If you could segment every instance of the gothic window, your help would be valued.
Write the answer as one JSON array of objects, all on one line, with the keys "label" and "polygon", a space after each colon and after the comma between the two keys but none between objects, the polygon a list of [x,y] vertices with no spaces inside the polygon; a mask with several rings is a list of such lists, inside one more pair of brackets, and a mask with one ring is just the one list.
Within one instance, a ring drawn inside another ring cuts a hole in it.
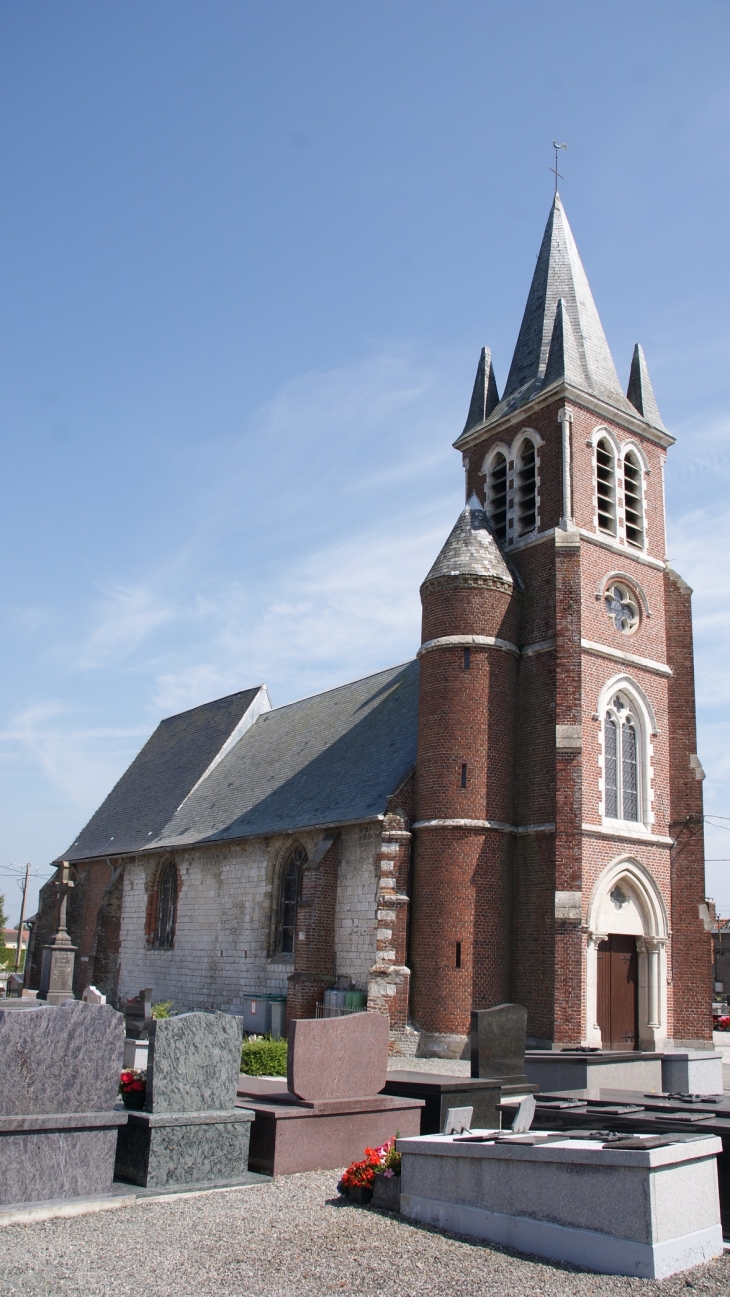
[{"label": "gothic window", "polygon": [[639,623],[638,601],[632,590],[626,584],[613,582],[605,591],[604,600],[606,610],[614,625],[615,629],[623,633],[632,633],[637,627]]},{"label": "gothic window", "polygon": [[178,879],[177,869],[174,862],[170,861],[163,868],[158,881],[156,922],[155,929],[154,946],[159,949],[172,949],[174,945],[176,918]]},{"label": "gothic window", "polygon": [[616,481],[615,458],[611,444],[605,437],[598,441],[596,448],[597,501],[598,529],[615,536],[617,532],[616,489]]},{"label": "gothic window", "polygon": [[517,465],[517,497],[516,501],[517,523],[517,534],[521,536],[531,533],[536,528],[536,460],[535,447],[531,439],[525,438],[522,442],[518,452]]},{"label": "gothic window", "polygon": [[642,477],[640,465],[635,452],[628,451],[624,460],[624,494],[626,529],[626,536],[628,543],[643,548],[644,540],[642,488]]},{"label": "gothic window", "polygon": [[499,452],[494,455],[489,469],[488,482],[488,513],[497,541],[505,542],[507,527],[507,462],[503,453]]},{"label": "gothic window", "polygon": [[281,876],[276,953],[293,954],[297,919],[297,911],[300,894],[302,868],[307,860],[307,852],[299,845],[293,849],[286,862]]},{"label": "gothic window", "polygon": [[607,818],[636,822],[640,821],[640,770],[639,759],[640,737],[639,722],[629,699],[620,692],[612,698],[604,718],[604,814]]}]

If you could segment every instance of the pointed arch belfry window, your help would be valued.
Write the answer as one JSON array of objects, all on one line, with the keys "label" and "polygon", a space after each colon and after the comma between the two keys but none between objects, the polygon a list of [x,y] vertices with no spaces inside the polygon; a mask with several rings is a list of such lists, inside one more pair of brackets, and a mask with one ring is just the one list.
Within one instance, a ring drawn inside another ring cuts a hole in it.
[{"label": "pointed arch belfry window", "polygon": [[517,460],[517,496],[516,500],[517,532],[519,536],[527,535],[536,528],[536,456],[534,442],[529,438],[525,438],[519,448]]},{"label": "pointed arch belfry window", "polygon": [[596,469],[598,529],[614,536],[617,534],[616,486],[616,476],[615,457],[613,448],[607,438],[603,437],[596,443]]},{"label": "pointed arch belfry window", "polygon": [[286,860],[281,874],[276,943],[276,953],[285,954],[293,954],[297,920],[297,913],[301,888],[301,872],[308,859],[306,851],[301,845],[295,845]]},{"label": "pointed arch belfry window", "polygon": [[604,717],[604,815],[608,818],[637,823],[641,820],[641,785],[640,755],[641,733],[638,718],[629,698],[621,692],[611,698]]},{"label": "pointed arch belfry window", "polygon": [[626,454],[624,460],[624,491],[626,538],[628,543],[642,548],[644,544],[643,509],[643,484],[641,468],[636,452],[630,450]]},{"label": "pointed arch belfry window", "polygon": [[154,940],[154,946],[158,949],[173,949],[175,937],[178,883],[178,872],[174,861],[169,861],[162,869],[158,880],[157,897],[157,907]]},{"label": "pointed arch belfry window", "polygon": [[493,528],[496,539],[501,542],[505,542],[507,530],[507,460],[503,453],[497,452],[492,459],[488,470],[487,505],[489,518]]}]

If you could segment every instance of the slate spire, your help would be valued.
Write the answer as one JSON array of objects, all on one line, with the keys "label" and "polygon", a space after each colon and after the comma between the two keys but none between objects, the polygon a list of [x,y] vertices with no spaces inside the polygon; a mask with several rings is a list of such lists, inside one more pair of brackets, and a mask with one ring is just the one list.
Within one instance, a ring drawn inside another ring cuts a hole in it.
[{"label": "slate spire", "polygon": [[628,399],[646,421],[660,429],[664,429],[664,425],[659,412],[642,347],[636,343],[632,359],[627,395]]},{"label": "slate spire", "polygon": [[[564,356],[568,358],[571,375],[567,380],[609,402],[620,410],[627,411],[631,408],[622,390],[584,269],[559,194],[556,193],[543,237],[514,354],[502,400],[502,409],[505,413],[526,403],[546,385],[549,356],[560,302],[563,319],[558,326],[558,333],[562,330]],[[556,370],[558,362],[555,357],[550,372],[552,381],[559,376]],[[574,350],[568,340],[567,322],[572,333]]]},{"label": "slate spire", "polygon": [[492,364],[491,352],[486,346],[482,348],[466,422],[463,432],[465,433],[485,422],[499,402],[498,392]]},{"label": "slate spire", "polygon": [[564,298],[559,298],[557,305],[544,378],[544,387],[560,380],[578,387],[585,387],[585,377]]}]

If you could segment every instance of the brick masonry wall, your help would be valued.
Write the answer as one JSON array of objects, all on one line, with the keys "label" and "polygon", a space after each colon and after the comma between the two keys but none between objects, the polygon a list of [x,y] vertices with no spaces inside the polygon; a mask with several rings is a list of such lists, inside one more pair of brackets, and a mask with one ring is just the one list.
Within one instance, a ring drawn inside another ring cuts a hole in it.
[{"label": "brick masonry wall", "polygon": [[669,716],[672,739],[669,752],[671,813],[670,833],[677,845],[671,850],[673,954],[673,1033],[675,1040],[711,1040],[712,962],[711,935],[703,918],[705,896],[703,810],[702,785],[690,763],[690,756],[696,753],[696,732],[691,605],[691,591],[684,581],[671,571],[665,577],[668,655],[673,672],[669,687]]}]

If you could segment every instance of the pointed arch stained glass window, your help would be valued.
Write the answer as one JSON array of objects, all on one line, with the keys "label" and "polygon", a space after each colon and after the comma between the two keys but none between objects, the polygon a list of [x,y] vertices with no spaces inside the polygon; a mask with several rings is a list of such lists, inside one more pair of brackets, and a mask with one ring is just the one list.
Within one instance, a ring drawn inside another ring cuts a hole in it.
[{"label": "pointed arch stained glass window", "polygon": [[604,814],[606,818],[623,820],[635,823],[640,821],[640,733],[638,722],[629,699],[618,693],[611,701],[604,717]]}]

